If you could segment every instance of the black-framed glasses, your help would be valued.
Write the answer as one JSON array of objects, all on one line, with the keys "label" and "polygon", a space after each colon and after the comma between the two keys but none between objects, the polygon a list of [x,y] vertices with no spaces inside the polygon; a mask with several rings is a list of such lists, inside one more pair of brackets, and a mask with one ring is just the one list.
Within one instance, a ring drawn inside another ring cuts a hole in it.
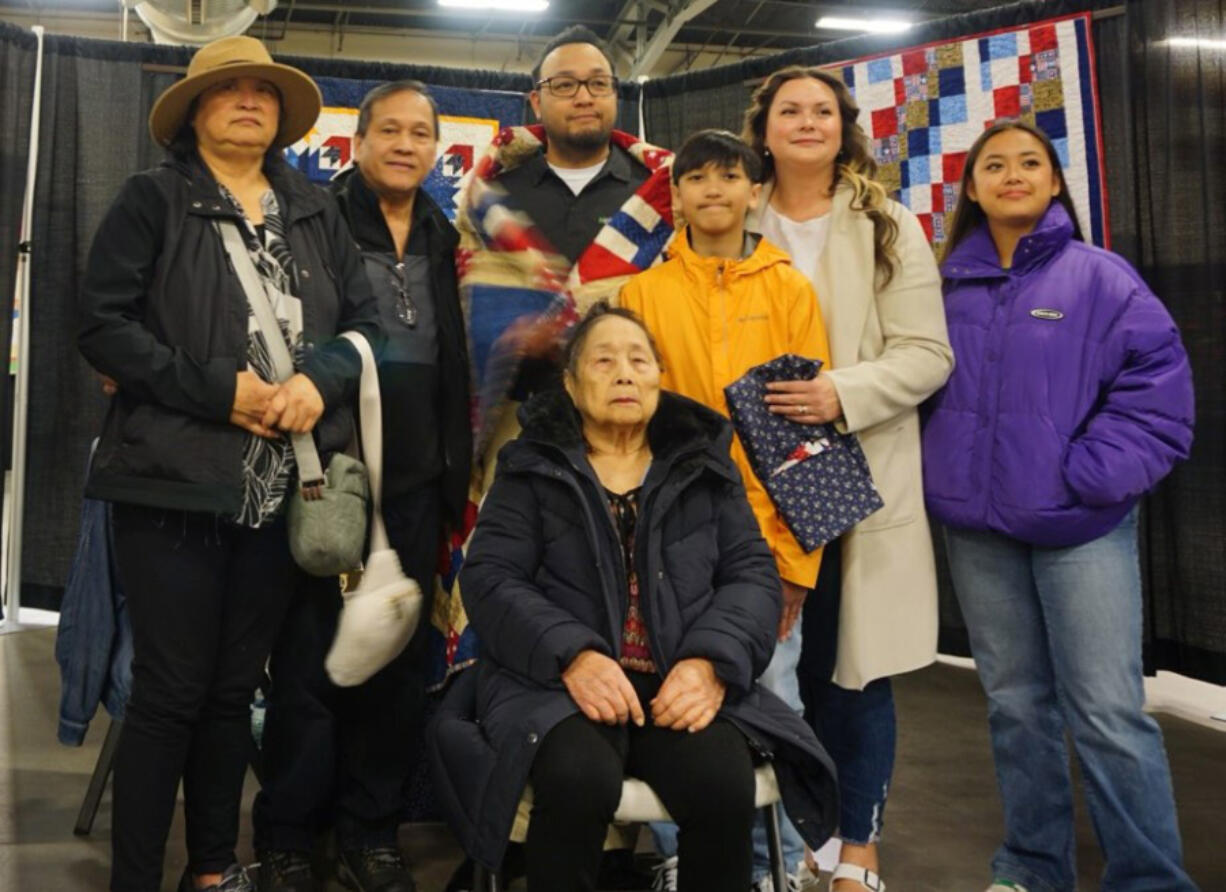
[{"label": "black-framed glasses", "polygon": [[404,263],[398,263],[392,270],[392,282],[396,292],[395,314],[398,320],[409,328],[415,328],[418,320],[418,309],[409,293],[406,282]]},{"label": "black-framed glasses", "polygon": [[615,76],[609,75],[597,75],[584,79],[580,79],[568,76],[559,76],[543,79],[536,84],[538,89],[547,88],[551,94],[560,98],[570,98],[576,96],[580,87],[586,87],[591,97],[606,97],[615,93],[620,80]]}]

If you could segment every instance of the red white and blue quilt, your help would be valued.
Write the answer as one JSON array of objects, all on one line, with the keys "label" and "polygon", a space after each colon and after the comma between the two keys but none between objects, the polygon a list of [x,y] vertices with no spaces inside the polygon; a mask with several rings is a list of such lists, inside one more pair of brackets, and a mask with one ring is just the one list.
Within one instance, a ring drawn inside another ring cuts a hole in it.
[{"label": "red white and blue quilt", "polygon": [[861,109],[859,122],[869,136],[880,167],[879,179],[918,217],[935,248],[943,242],[950,221],[967,152],[977,135],[1000,118],[1020,118],[1040,127],[1051,138],[1059,154],[1073,200],[1087,237],[1100,246],[1107,246],[1107,207],[1089,15],[1078,15],[830,66],[852,91]]}]

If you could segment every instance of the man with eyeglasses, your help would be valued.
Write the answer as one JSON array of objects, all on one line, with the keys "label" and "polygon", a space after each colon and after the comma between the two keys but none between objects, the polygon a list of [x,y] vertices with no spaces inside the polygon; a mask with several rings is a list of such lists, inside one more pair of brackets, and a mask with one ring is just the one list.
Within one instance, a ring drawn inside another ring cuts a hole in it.
[{"label": "man with eyeglasses", "polygon": [[404,652],[366,682],[354,688],[336,688],[324,675],[323,662],[335,632],[340,603],[294,603],[269,663],[272,681],[264,737],[264,784],[253,811],[260,892],[315,892],[322,879],[312,875],[311,849],[319,832],[336,827],[339,878],[347,888],[364,892],[413,892],[416,886],[396,840],[406,785],[421,759],[426,695],[426,643],[439,547],[444,525],[459,528],[466,508],[471,452],[467,350],[453,257],[459,236],[442,211],[421,186],[435,162],[439,132],[437,109],[424,84],[400,80],[373,88],[361,102],[354,141],[354,164],[330,184],[363,257],[388,341],[379,362],[384,442],[383,511],[389,538],[407,575],[417,580],[426,598],[417,630]]},{"label": "man with eyeglasses", "polygon": [[[653,264],[674,230],[667,167],[672,154],[616,129],[618,82],[609,56],[592,30],[575,25],[549,41],[532,73],[534,88],[527,97],[540,124],[501,131],[457,198],[457,222],[461,237],[461,262],[470,336],[480,386],[477,423],[488,426],[493,415],[502,423],[499,432],[483,429],[482,445],[490,445],[489,456],[512,431],[514,413],[500,403],[506,398],[516,402],[557,381],[556,348],[567,325],[597,299],[614,299],[629,276]],[[489,360],[510,350],[518,361],[500,364]],[[489,213],[493,204],[503,213]]]}]

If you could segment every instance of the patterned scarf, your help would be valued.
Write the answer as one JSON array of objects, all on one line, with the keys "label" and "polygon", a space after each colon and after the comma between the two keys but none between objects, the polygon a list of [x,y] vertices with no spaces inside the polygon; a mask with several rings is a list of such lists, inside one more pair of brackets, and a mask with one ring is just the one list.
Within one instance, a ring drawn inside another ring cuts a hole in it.
[{"label": "patterned scarf", "polygon": [[[297,290],[297,270],[285,234],[280,208],[274,192],[270,188],[261,197],[261,208],[264,214],[263,237],[243,212],[241,204],[227,188],[219,184],[220,191],[242,218],[243,224],[241,228],[249,254],[263,284],[296,367],[300,364],[303,354],[303,317],[301,301],[290,292]],[[281,508],[294,475],[295,461],[290,441],[286,438],[268,439],[249,433],[245,441],[242,460],[244,489],[242,506],[233,520],[240,525],[257,529],[275,516]],[[248,306],[247,349],[248,368],[266,382],[275,382],[277,378],[266,340],[252,311]]]}]

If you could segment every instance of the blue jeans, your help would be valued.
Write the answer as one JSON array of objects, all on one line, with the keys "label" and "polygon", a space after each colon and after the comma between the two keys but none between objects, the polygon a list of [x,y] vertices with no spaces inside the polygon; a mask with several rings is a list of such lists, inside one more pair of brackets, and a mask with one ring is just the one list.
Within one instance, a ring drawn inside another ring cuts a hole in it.
[{"label": "blue jeans", "polygon": [[826,545],[816,587],[806,602],[803,615],[804,645],[799,675],[806,716],[837,768],[840,799],[839,837],[849,844],[864,845],[878,842],[882,833],[883,815],[892,777],[896,743],[896,720],[891,681],[887,678],[874,680],[862,690],[845,689],[834,684],[841,599],[841,543],[837,541]]},{"label": "blue jeans", "polygon": [[[759,681],[762,686],[778,696],[799,713],[803,712],[797,672],[801,651],[801,625],[797,623],[788,639],[778,643],[771,661]],[[781,808],[779,812],[782,849],[788,872],[794,872],[804,856],[804,842]],[[760,815],[755,820],[753,832],[754,848],[753,874],[755,882],[769,873],[769,860],[765,822]],[[660,822],[650,824],[657,852],[665,858],[677,854],[677,824]]]},{"label": "blue jeans", "polygon": [[1085,779],[1088,805],[1106,865],[1101,888],[1115,892],[1195,890],[1184,870],[1170,774],[1159,726],[1144,712],[1141,655],[1141,591],[1137,547],[1137,517],[1135,509],[1116,529],[1091,542],[1068,548],[1037,548],[993,532],[947,530],[946,539],[953,580],[988,703],[990,732],[1005,821],[1005,840],[991,863],[996,876],[1027,886],[1033,892],[1064,892],[1075,889],[1073,799],[1065,737],[1068,730]]}]

